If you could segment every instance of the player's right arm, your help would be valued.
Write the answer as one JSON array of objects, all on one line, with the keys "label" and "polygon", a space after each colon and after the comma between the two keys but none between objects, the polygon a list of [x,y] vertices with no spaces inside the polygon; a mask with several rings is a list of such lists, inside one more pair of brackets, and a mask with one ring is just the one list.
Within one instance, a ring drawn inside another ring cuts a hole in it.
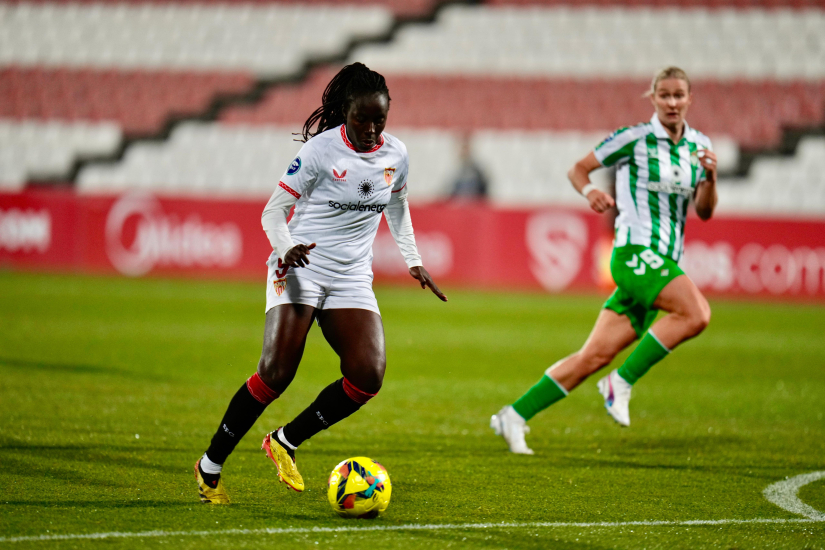
[{"label": "player's right arm", "polygon": [[318,164],[317,160],[320,152],[316,150],[317,142],[310,141],[303,146],[282,177],[263,211],[261,220],[263,228],[273,249],[286,265],[293,267],[302,267],[310,263],[308,257],[315,244],[295,244],[291,237],[287,223],[288,213],[298,200],[316,181],[318,172]]},{"label": "player's right arm", "polygon": [[616,205],[613,197],[597,188],[590,181],[589,174],[602,166],[592,150],[589,154],[577,162],[568,172],[568,177],[574,188],[588,200],[591,208],[598,213],[602,213]]}]

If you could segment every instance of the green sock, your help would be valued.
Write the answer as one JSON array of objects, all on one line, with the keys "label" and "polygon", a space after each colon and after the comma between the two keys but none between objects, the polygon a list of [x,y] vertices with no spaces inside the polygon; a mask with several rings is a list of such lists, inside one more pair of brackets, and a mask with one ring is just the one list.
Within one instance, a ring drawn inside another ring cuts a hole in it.
[{"label": "green sock", "polygon": [[541,379],[516,401],[512,405],[515,411],[525,420],[529,420],[538,413],[566,396],[568,392],[549,376],[546,373]]},{"label": "green sock", "polygon": [[635,384],[651,367],[667,356],[671,352],[663,345],[662,345],[653,333],[648,331],[634,350],[618,370],[618,374],[631,385]]}]

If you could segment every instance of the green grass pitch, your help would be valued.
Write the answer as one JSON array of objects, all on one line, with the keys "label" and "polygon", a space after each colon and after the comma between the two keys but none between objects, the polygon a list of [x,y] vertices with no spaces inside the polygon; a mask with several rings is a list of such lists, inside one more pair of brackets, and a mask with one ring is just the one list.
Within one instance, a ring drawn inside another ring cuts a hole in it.
[{"label": "green grass pitch", "polygon": [[[768,485],[791,476],[825,469],[825,307],[712,300],[713,319],[706,333],[680,348],[636,386],[631,404],[632,426],[622,430],[605,413],[593,379],[531,422],[534,457],[512,456],[488,427],[489,416],[533,384],[548,365],[581,346],[604,297],[450,291],[447,305],[415,287],[377,289],[387,337],[388,369],[382,393],[359,413],[301,447],[297,459],[308,488],[300,495],[282,486],[260,448],[261,437],[303,409],[324,385],[338,377],[337,359],[314,327],[298,374],[291,388],[266,411],[226,464],[224,479],[233,504],[225,508],[200,505],[191,471],[238,386],[253,372],[260,353],[265,298],[262,284],[125,279],[0,273],[0,548],[351,548],[363,545],[378,548],[791,548],[825,548],[825,523],[749,523],[706,525],[632,525],[621,522],[799,518],[767,501],[761,493]],[[393,482],[393,503],[376,521],[339,519],[326,502],[326,476],[340,459],[369,455],[387,466]],[[486,522],[609,522],[604,526],[534,526],[370,531],[363,528]],[[141,538],[11,540],[27,536],[155,531],[190,532]],[[825,512],[824,479],[801,488],[800,500]],[[260,533],[264,528],[291,528],[291,532]]]}]

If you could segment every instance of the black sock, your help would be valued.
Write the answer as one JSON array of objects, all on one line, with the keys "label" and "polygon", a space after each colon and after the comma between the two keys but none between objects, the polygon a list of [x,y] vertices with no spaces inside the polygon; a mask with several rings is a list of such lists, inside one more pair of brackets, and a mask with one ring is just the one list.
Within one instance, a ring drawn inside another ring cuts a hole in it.
[{"label": "black sock", "polygon": [[285,437],[288,442],[296,447],[322,430],[326,429],[357,411],[362,405],[352,400],[345,392],[343,386],[343,377],[323,389],[313,403],[283,428]]},{"label": "black sock", "polygon": [[201,476],[206,484],[213,488],[217,487],[217,484],[221,476],[221,473],[215,474],[211,474],[204,472],[199,463],[198,465],[198,469]]},{"label": "black sock", "polygon": [[267,406],[253,397],[245,382],[232,399],[217,431],[213,437],[206,453],[211,461],[222,465],[238,443],[254,424],[258,417],[263,413]]}]

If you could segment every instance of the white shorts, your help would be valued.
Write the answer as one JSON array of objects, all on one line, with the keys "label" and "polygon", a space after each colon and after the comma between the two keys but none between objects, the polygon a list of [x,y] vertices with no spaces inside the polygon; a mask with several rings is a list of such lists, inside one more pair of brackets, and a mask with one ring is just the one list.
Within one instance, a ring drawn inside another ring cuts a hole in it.
[{"label": "white shorts", "polygon": [[303,268],[288,268],[285,272],[269,262],[266,295],[266,312],[279,305],[295,303],[308,305],[321,310],[351,308],[369,310],[381,315],[372,287],[373,274],[363,275],[351,275],[331,277]]}]

